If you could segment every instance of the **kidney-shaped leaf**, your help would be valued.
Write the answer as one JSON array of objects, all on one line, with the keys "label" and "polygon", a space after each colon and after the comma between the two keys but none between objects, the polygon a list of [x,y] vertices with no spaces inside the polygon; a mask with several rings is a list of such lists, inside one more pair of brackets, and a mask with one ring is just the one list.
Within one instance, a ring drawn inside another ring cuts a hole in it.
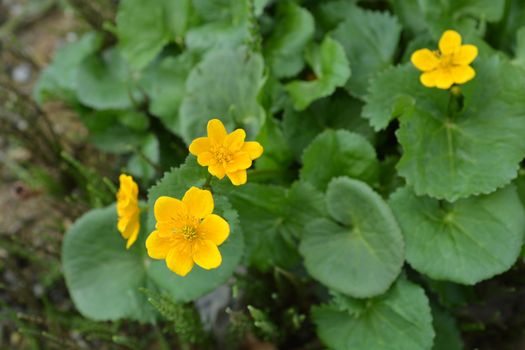
[{"label": "kidney-shaped leaf", "polygon": [[318,218],[306,226],[300,246],[300,251],[304,258],[306,268],[313,277],[332,289],[354,297],[372,297],[385,292],[400,273],[404,258],[404,245],[402,235],[397,223],[390,209],[380,196],[362,182],[344,177],[335,179],[330,183],[326,195],[327,208],[332,219]]},{"label": "kidney-shaped leaf", "polygon": [[346,54],[352,65],[353,73],[345,86],[350,93],[361,98],[366,94],[370,78],[391,64],[397,47],[401,31],[401,27],[396,18],[388,13],[384,13],[362,9],[357,6],[349,6],[349,10],[345,11],[346,18],[337,28],[334,33],[334,38],[341,43],[345,50]]},{"label": "kidney-shaped leaf", "polygon": [[376,158],[375,150],[371,144],[361,135],[345,130],[327,130],[317,136],[305,150],[302,157],[303,167],[300,173],[301,180],[309,182],[319,189],[325,190],[332,178],[339,176],[347,176],[365,181],[370,184],[375,184],[378,180],[378,172],[379,164]]},{"label": "kidney-shaped leaf", "polygon": [[257,97],[264,81],[263,76],[264,63],[260,55],[241,48],[237,50],[224,50],[212,51],[191,71],[186,84],[186,94],[182,102],[179,118],[180,118],[181,135],[188,143],[197,136],[204,136],[208,120],[215,117],[219,117],[231,132],[236,125],[245,128],[249,137],[254,138],[259,130],[264,120],[264,111],[257,101]]},{"label": "kidney-shaped leaf", "polygon": [[402,228],[406,243],[407,260],[416,270],[438,280],[447,280],[465,284],[473,284],[508,270],[519,256],[525,229],[525,213],[514,186],[510,186],[489,195],[468,198],[451,203],[440,201],[427,197],[418,197],[408,188],[400,189],[391,196],[390,204]]},{"label": "kidney-shaped leaf", "polygon": [[337,87],[343,86],[351,75],[350,65],[343,48],[338,42],[327,36],[320,45],[311,45],[306,52],[306,59],[313,72],[314,76],[312,80],[307,81],[299,80],[292,81],[286,85],[286,89],[291,96],[295,109],[302,110],[306,108],[309,104],[318,99],[332,94]]},{"label": "kidney-shaped leaf", "polygon": [[[97,320],[113,320],[123,318],[130,318],[145,321],[153,320],[155,315],[144,294],[140,291],[140,287],[146,287],[148,278],[144,267],[147,259],[144,255],[143,240],[141,236],[130,249],[126,250],[124,241],[117,230],[117,218],[116,209],[113,205],[102,209],[93,209],[77,220],[65,235],[62,248],[62,261],[66,283],[71,296],[78,310],[87,317]],[[139,234],[144,236],[144,230]]]},{"label": "kidney-shaped leaf", "polygon": [[386,294],[380,297],[364,301],[347,299],[345,303],[340,296],[339,302],[312,308],[312,313],[319,337],[329,347],[336,350],[370,350],[374,349],[397,350],[431,350],[434,336],[431,311],[428,300],[423,290],[418,286],[409,282],[404,278],[400,278]]},{"label": "kidney-shaped leaf", "polygon": [[[497,57],[476,61],[474,65],[477,74],[474,80],[460,87],[464,97],[463,106],[455,115],[451,114],[449,106],[450,92],[426,88],[419,83],[415,68],[403,67],[388,71],[373,85],[364,114],[374,122],[375,126],[385,126],[387,121],[394,115],[400,116],[401,125],[397,133],[398,140],[403,148],[403,155],[397,167],[399,172],[414,189],[418,195],[426,195],[450,201],[476,194],[490,193],[507,184],[517,176],[518,165],[525,155],[525,102],[520,92],[525,89],[525,72]],[[390,96],[385,91],[397,91]],[[388,85],[381,85],[381,81]]]}]

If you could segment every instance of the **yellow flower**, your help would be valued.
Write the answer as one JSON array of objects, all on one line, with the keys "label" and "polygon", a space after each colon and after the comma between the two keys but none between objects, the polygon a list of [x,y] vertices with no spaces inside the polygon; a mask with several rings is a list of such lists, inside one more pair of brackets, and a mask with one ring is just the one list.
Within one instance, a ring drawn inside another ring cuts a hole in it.
[{"label": "yellow flower", "polygon": [[252,165],[252,161],[260,157],[263,152],[263,147],[257,142],[245,142],[246,133],[243,129],[238,129],[228,134],[222,122],[217,119],[213,119],[208,122],[207,129],[207,133],[208,137],[201,137],[193,140],[189,148],[190,153],[196,156],[199,164],[203,166],[208,166],[209,173],[221,179],[226,175],[235,186],[247,183],[247,175],[246,170]]},{"label": "yellow flower", "polygon": [[150,257],[156,259],[165,259],[168,268],[180,276],[186,276],[193,267],[194,263],[205,269],[212,269],[220,266],[222,259],[218,246],[226,240],[230,232],[229,224],[221,217],[213,213],[214,203],[211,192],[194,187],[190,187],[181,200],[165,196],[159,197],[156,201],[154,207],[154,214],[156,221],[156,230],[152,232],[146,241],[147,252]]},{"label": "yellow flower", "polygon": [[119,178],[120,186],[117,195],[117,203],[118,223],[117,227],[123,238],[127,239],[127,243],[126,248],[129,249],[137,239],[140,228],[140,210],[138,204],[138,187],[131,176],[121,174]]},{"label": "yellow flower", "polygon": [[461,38],[460,34],[452,30],[447,30],[442,35],[439,42],[439,51],[432,51],[428,49],[420,49],[413,53],[411,57],[412,62],[417,68],[423,72],[420,77],[421,83],[427,87],[436,87],[442,89],[449,89],[454,83],[461,84],[469,81],[475,77],[475,70],[468,65],[473,62],[478,53],[477,47],[473,45],[461,45]]}]

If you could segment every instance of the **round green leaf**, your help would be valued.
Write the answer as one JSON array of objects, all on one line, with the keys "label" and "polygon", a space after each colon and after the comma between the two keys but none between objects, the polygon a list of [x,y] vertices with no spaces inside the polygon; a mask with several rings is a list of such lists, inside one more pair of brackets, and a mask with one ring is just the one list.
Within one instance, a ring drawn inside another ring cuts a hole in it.
[{"label": "round green leaf", "polygon": [[56,51],[52,63],[43,70],[33,91],[34,98],[38,103],[42,103],[48,100],[59,99],[72,103],[76,103],[77,75],[78,69],[84,59],[96,51],[100,46],[102,42],[102,36],[93,32],[87,32],[82,38],[75,42],[65,44]]},{"label": "round green leaf", "polygon": [[407,261],[418,271],[438,280],[446,280],[466,284],[473,284],[508,270],[518,258],[521,249],[525,227],[525,217],[524,210],[514,186],[510,186],[489,195],[468,198],[450,203],[426,197],[418,197],[408,188],[400,189],[391,196],[390,204],[401,226],[405,237]]},{"label": "round green leaf", "polygon": [[449,111],[450,92],[424,87],[419,83],[415,68],[401,67],[386,72],[374,83],[364,111],[365,116],[377,121],[372,123],[383,127],[392,116],[401,116],[397,138],[403,149],[402,157],[397,167],[399,172],[418,195],[425,195],[450,201],[478,194],[490,193],[507,184],[516,177],[519,164],[525,155],[525,101],[519,93],[525,85],[525,72],[497,57],[486,60],[479,59],[474,62],[477,77],[460,88],[464,97],[462,109],[453,116]]},{"label": "round green leaf", "polygon": [[397,350],[431,350],[434,336],[431,312],[427,298],[422,288],[409,282],[404,278],[400,278],[385,295],[377,298],[363,301],[339,298],[338,302],[313,308],[312,313],[314,321],[317,326],[317,332],[321,340],[329,347],[336,350],[370,350],[374,349]]},{"label": "round green leaf", "polygon": [[[226,219],[230,226],[230,236],[219,248],[223,259],[222,264],[217,269],[205,270],[195,265],[192,271],[185,277],[178,276],[167,268],[165,261],[153,261],[148,266],[147,271],[153,282],[163,290],[168,291],[174,301],[188,301],[193,300],[211,291],[228,280],[233,273],[243,255],[244,243],[243,237],[236,211],[232,208],[227,199],[214,193],[213,197],[215,204],[214,213]],[[180,199],[191,186],[202,187],[207,177],[206,169],[197,165],[194,157],[189,156],[187,162],[179,168],[171,170],[155,186],[151,187],[148,193],[148,202],[149,208],[153,208],[157,198],[161,196],[168,196]],[[156,223],[152,210],[149,210],[148,233],[153,231]]]},{"label": "round green leaf", "polygon": [[80,102],[87,106],[97,109],[123,109],[133,106],[132,97],[140,100],[141,96],[134,90],[129,69],[116,49],[111,49],[103,53],[102,58],[97,54],[90,55],[79,65],[77,75],[77,97]]},{"label": "round green leaf", "polygon": [[300,172],[300,176],[301,180],[309,182],[319,189],[325,190],[331,179],[335,177],[344,175],[362,180],[372,184],[378,183],[378,170],[379,164],[376,158],[375,150],[369,142],[361,135],[344,130],[326,130],[315,138],[312,142],[305,150],[302,157],[303,166]]},{"label": "round green leaf", "polygon": [[122,318],[130,318],[145,321],[150,321],[154,319],[155,315],[145,296],[139,289],[148,285],[146,271],[144,267],[148,259],[144,254],[144,231],[141,232],[138,241],[127,251],[125,247],[125,243],[117,229],[117,218],[116,209],[114,205],[105,208],[92,210],[77,220],[65,235],[62,248],[62,261],[65,279],[70,294],[77,308],[84,316],[97,320],[114,320]]},{"label": "round green leaf", "polygon": [[268,57],[274,75],[279,78],[284,77],[291,77],[298,73],[304,67],[304,60],[302,56],[302,52],[313,36],[314,32],[314,20],[311,14],[305,9],[292,2],[283,2],[278,5],[277,23],[271,35],[266,42],[265,49],[265,56]]},{"label": "round green leaf", "polygon": [[333,219],[316,219],[306,226],[300,246],[300,251],[304,258],[306,268],[313,277],[332,289],[359,298],[375,296],[385,292],[400,273],[404,258],[404,245],[401,232],[390,209],[380,196],[362,182],[344,177],[335,179],[330,183],[326,195],[327,209]]},{"label": "round green leaf", "polygon": [[338,42],[327,36],[326,36],[320,45],[312,45],[307,48],[306,55],[306,59],[313,72],[315,75],[315,79],[310,81],[296,80],[289,83],[285,87],[292,99],[295,109],[299,110],[303,110],[311,103],[317,99],[331,95],[337,87],[343,86],[351,75],[350,65],[343,48]]},{"label": "round green leaf", "polygon": [[170,28],[167,23],[167,17],[165,13],[165,0],[151,0],[146,7],[141,0],[124,0],[120,2],[116,18],[117,29],[117,33],[119,40],[119,46],[124,57],[134,69],[142,69],[152,60],[168,42],[171,36]]},{"label": "round green leaf", "polygon": [[396,18],[387,12],[379,12],[361,9],[357,6],[352,6],[344,13],[348,14],[343,22],[339,24],[333,35],[335,39],[341,43],[345,50],[347,56],[352,65],[353,73],[346,83],[345,88],[352,94],[361,98],[366,94],[370,78],[391,64],[394,55],[396,51],[401,31],[401,27]]},{"label": "round green leaf", "polygon": [[220,118],[230,131],[239,126],[247,130],[248,138],[254,138],[262,124],[264,120],[264,111],[257,101],[257,97],[264,81],[263,76],[264,63],[260,54],[248,52],[244,49],[234,50],[226,50],[212,51],[197,65],[192,70],[187,80],[186,91],[179,113],[181,135],[186,142],[191,142],[194,138],[205,135],[207,122],[213,118]]},{"label": "round green leaf", "polygon": [[184,53],[175,57],[168,57],[151,65],[145,70],[141,83],[150,101],[149,108],[150,112],[161,119],[166,128],[175,133],[178,133],[178,112],[185,93],[185,83],[195,59],[192,54]]}]

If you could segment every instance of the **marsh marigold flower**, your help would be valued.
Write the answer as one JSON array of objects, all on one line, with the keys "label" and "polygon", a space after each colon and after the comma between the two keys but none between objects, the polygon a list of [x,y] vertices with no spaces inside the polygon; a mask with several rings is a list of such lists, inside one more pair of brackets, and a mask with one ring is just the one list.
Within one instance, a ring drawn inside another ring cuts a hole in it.
[{"label": "marsh marigold flower", "polygon": [[211,119],[207,125],[207,137],[201,137],[193,140],[189,148],[189,152],[196,156],[199,164],[203,166],[208,166],[209,173],[221,179],[226,175],[235,186],[247,183],[247,174],[246,170],[252,165],[252,161],[260,157],[263,152],[263,148],[257,141],[245,142],[246,133],[243,129],[238,129],[228,134],[222,122],[217,119]]},{"label": "marsh marigold flower", "polygon": [[442,89],[449,89],[454,83],[461,84],[469,81],[475,77],[475,70],[468,65],[473,62],[478,53],[477,47],[473,45],[462,45],[462,40],[460,34],[452,30],[447,30],[442,35],[439,41],[439,51],[432,51],[428,49],[421,49],[414,52],[411,57],[411,61],[417,68],[423,72],[420,77],[421,83],[427,87],[436,87]]},{"label": "marsh marigold flower", "polygon": [[221,217],[212,213],[214,209],[214,202],[211,192],[194,187],[190,187],[181,200],[165,196],[159,197],[156,201],[154,207],[154,214],[156,221],[156,230],[152,232],[146,241],[146,245],[149,256],[155,259],[165,259],[168,268],[180,276],[185,276],[192,270],[194,263],[205,269],[212,269],[220,266],[222,259],[218,246],[226,240],[230,232],[229,224]]},{"label": "marsh marigold flower", "polygon": [[140,228],[140,209],[138,205],[138,187],[131,176],[121,174],[119,178],[120,186],[117,195],[117,206],[118,222],[117,227],[123,238],[127,239],[126,249],[129,249],[137,239]]}]

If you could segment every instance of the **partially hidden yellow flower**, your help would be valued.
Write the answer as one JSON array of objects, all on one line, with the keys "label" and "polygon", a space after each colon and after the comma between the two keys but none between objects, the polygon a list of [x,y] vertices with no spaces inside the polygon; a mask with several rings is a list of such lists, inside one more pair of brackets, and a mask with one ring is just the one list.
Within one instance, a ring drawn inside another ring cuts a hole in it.
[{"label": "partially hidden yellow flower", "polygon": [[117,227],[123,238],[127,239],[126,249],[129,249],[137,239],[140,228],[140,209],[138,205],[138,187],[131,176],[123,174],[121,174],[119,178],[120,186],[117,195],[117,206],[118,222]]},{"label": "partially hidden yellow flower", "polygon": [[452,30],[447,30],[442,35],[439,41],[439,51],[432,51],[428,49],[421,49],[414,52],[411,57],[411,61],[417,68],[423,72],[420,77],[421,83],[427,87],[436,87],[442,89],[448,89],[454,84],[462,84],[467,82],[475,77],[475,71],[469,64],[473,62],[478,53],[477,47],[473,45],[462,45],[462,40],[460,34]]},{"label": "partially hidden yellow flower", "polygon": [[185,276],[192,270],[194,263],[207,270],[219,267],[223,259],[218,248],[228,237],[230,232],[229,224],[221,217],[212,213],[214,209],[214,201],[210,191],[192,187],[185,194],[181,200],[165,196],[159,197],[156,201],[154,207],[154,214],[156,221],[156,230],[151,233],[145,242],[149,256],[154,259],[165,259],[168,268],[180,276]]},{"label": "partially hidden yellow flower", "polygon": [[263,147],[257,142],[253,141],[249,142],[245,142],[246,133],[243,129],[238,129],[228,134],[222,122],[217,119],[211,119],[207,125],[207,137],[201,137],[194,140],[190,145],[189,150],[193,155],[197,156],[198,163],[203,166],[208,166],[209,173],[221,179],[226,175],[235,186],[247,183],[247,174],[246,170],[252,165],[252,161],[260,157],[263,152]]}]

